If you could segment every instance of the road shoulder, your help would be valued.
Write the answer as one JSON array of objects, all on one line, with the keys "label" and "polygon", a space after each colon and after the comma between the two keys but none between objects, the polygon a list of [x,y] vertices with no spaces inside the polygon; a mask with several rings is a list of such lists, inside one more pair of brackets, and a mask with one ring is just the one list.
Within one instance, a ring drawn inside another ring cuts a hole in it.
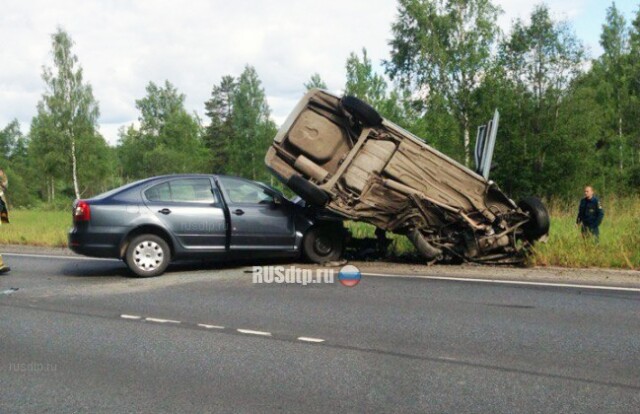
[{"label": "road shoulder", "polygon": [[614,286],[640,288],[640,272],[627,270],[589,268],[589,269],[550,267],[534,267],[530,268],[486,266],[470,264],[456,266],[408,264],[376,262],[350,262],[358,267],[362,273],[385,274],[391,274],[401,276],[428,276],[458,278],[501,280],[534,282]]},{"label": "road shoulder", "polygon": [[[387,276],[409,277],[416,276],[423,276],[472,279],[481,279],[554,283],[575,284],[640,288],[640,271],[611,269],[588,268],[584,269],[552,267],[542,267],[524,268],[500,266],[486,266],[471,264],[450,266],[440,265],[425,265],[417,263],[400,263],[376,261],[367,262],[355,261],[348,262],[359,268],[362,273],[369,274],[383,274]],[[73,258],[79,258],[84,257],[76,254],[67,248],[57,248],[21,245],[0,245],[0,253],[7,253],[58,256]],[[295,264],[303,267],[316,268],[320,266],[304,264]],[[341,266],[332,266],[338,271]]]}]

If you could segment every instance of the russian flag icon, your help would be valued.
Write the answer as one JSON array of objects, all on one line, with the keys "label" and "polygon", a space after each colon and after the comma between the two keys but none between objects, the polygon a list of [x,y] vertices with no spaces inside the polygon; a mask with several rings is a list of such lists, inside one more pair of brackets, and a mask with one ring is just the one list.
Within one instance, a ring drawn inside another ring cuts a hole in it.
[{"label": "russian flag icon", "polygon": [[348,287],[352,287],[356,285],[360,282],[361,278],[361,273],[359,269],[355,266],[351,265],[346,265],[340,269],[339,273],[338,278],[341,284]]}]

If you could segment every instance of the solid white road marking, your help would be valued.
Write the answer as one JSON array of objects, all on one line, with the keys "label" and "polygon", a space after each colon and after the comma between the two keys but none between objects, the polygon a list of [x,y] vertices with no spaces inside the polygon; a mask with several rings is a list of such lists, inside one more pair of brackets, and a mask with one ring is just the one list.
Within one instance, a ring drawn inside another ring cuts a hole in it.
[{"label": "solid white road marking", "polygon": [[[488,283],[501,284],[524,285],[553,287],[576,288],[580,288],[598,290],[621,291],[640,292],[640,288],[634,288],[610,286],[590,285],[559,283],[533,282],[506,280],[499,280],[472,278],[452,277],[437,276],[417,275],[388,274],[368,273],[364,272],[360,274],[364,276],[385,277],[398,277],[417,278],[437,280]],[[108,261],[120,261],[119,259],[70,256],[42,255],[38,254],[8,253],[1,253],[5,256],[16,256],[25,257],[79,260]]]},{"label": "solid white road marking", "polygon": [[301,341],[307,342],[320,343],[325,341],[324,339],[308,337],[298,337],[297,339]]},{"label": "solid white road marking", "polygon": [[385,274],[371,273],[361,273],[362,276],[385,277],[399,277],[416,278],[436,280],[456,281],[465,282],[473,282],[499,284],[536,286],[551,287],[578,288],[597,290],[620,291],[640,292],[640,288],[617,287],[611,286],[587,285],[578,284],[560,283],[533,282],[525,281],[501,280],[470,278],[436,276],[416,275]]},{"label": "solid white road marking", "polygon": [[160,323],[171,323],[178,324],[181,322],[176,320],[163,319],[147,317],[148,318],[145,318],[146,321]]},{"label": "solid white road marking", "polygon": [[269,332],[259,331],[244,329],[237,329],[237,331],[241,333],[257,335],[266,336],[271,336],[273,335]]},{"label": "solid white road marking", "polygon": [[200,324],[200,322],[197,326],[209,329],[224,329],[224,326],[211,325],[207,324]]},{"label": "solid white road marking", "polygon": [[111,258],[105,258],[87,257],[75,256],[53,255],[34,254],[18,253],[2,253],[2,255],[7,256],[28,257],[50,259],[57,259],[78,260],[101,261],[120,261],[119,259]]},{"label": "solid white road marking", "polygon": [[142,318],[140,316],[132,315],[123,314],[122,313],[121,318],[126,319],[138,320]]}]

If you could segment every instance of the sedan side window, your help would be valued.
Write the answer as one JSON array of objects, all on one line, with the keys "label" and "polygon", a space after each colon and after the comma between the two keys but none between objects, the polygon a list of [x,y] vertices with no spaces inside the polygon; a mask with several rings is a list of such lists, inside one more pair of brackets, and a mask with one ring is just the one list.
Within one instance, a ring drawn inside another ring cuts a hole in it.
[{"label": "sedan side window", "polygon": [[147,200],[155,202],[181,202],[196,203],[213,204],[218,202],[212,190],[210,181],[206,178],[196,178],[194,179],[179,179],[166,182],[159,184],[148,189],[144,193]]},{"label": "sedan side window", "polygon": [[224,188],[224,192],[228,200],[232,203],[269,204],[274,201],[273,195],[264,188],[252,182],[228,177],[220,177],[219,179],[222,183]]},{"label": "sedan side window", "polygon": [[154,186],[145,191],[145,196],[149,201],[158,202],[168,202],[172,201],[171,198],[171,194],[169,184],[170,183],[167,182]]}]

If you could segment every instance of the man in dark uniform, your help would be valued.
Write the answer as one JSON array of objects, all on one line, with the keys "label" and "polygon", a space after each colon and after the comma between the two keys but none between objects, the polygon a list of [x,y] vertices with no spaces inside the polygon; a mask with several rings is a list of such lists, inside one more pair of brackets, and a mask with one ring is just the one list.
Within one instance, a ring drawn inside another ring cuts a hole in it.
[{"label": "man in dark uniform", "polygon": [[585,186],[584,193],[585,197],[580,202],[576,225],[581,225],[582,236],[593,235],[598,241],[599,235],[599,228],[604,216],[604,212],[601,203],[595,195],[592,186]]}]

